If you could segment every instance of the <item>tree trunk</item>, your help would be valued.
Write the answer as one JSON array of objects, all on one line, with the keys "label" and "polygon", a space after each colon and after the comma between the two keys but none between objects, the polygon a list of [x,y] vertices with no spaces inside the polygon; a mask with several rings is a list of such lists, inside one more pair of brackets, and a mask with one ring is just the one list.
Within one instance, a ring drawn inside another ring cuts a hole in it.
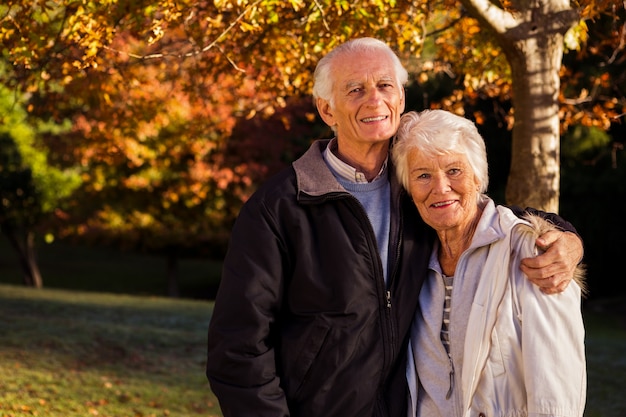
[{"label": "tree trunk", "polygon": [[514,118],[511,167],[506,188],[506,204],[532,207],[558,213],[560,185],[560,124],[558,112],[558,97],[560,89],[560,80],[559,76],[564,48],[563,41],[565,33],[579,18],[579,12],[571,7],[569,0],[514,0],[510,2],[512,12],[498,7],[496,2],[485,0],[461,0],[471,14],[494,32],[496,38],[506,56],[511,69],[512,79]]},{"label": "tree trunk", "polygon": [[35,235],[33,231],[28,231],[21,232],[15,229],[9,229],[4,228],[3,232],[8,239],[11,245],[15,250],[18,256],[19,263],[23,272],[24,285],[31,287],[38,288],[43,288],[43,282],[36,258],[35,239]]},{"label": "tree trunk", "polygon": [[557,33],[542,34],[542,36],[528,37],[515,43],[515,51],[506,51],[512,72],[513,98],[515,122],[512,133],[512,153],[511,166],[506,189],[506,198],[507,204],[532,207],[555,213],[559,211],[560,173],[560,125],[558,111],[558,97],[560,86],[559,72],[563,53],[563,37]]}]

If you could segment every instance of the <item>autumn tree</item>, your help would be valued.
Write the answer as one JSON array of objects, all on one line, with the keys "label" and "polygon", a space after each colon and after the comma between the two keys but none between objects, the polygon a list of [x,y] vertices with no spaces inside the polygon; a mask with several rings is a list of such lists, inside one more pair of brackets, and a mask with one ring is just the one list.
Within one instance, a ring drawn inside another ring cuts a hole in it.
[{"label": "autumn tree", "polygon": [[[109,101],[111,105],[93,105],[91,111],[77,116],[73,105],[64,110],[76,116],[73,132],[50,144],[56,155],[70,158],[90,168],[83,173],[84,185],[75,195],[77,206],[72,214],[80,219],[64,231],[88,241],[162,255],[168,260],[168,294],[178,295],[177,266],[179,257],[190,256],[219,257],[241,203],[245,200],[265,168],[260,159],[250,158],[252,150],[269,143],[268,127],[249,132],[252,143],[238,148],[240,152],[233,152],[232,132],[246,123],[246,117],[237,118],[237,104],[258,96],[251,82],[241,82],[227,73],[213,79],[196,76],[192,92],[181,79],[178,64],[164,65],[159,61],[151,61],[151,65],[129,65],[110,70],[106,76],[70,83],[65,92],[90,104]],[[282,114],[282,123],[292,125],[292,135],[297,126],[292,116]],[[274,140],[272,149],[279,150],[286,147],[286,141]],[[269,154],[266,162],[276,160],[275,155]],[[137,85],[128,89],[128,83]]]},{"label": "autumn tree", "polygon": [[[13,65],[15,76],[6,82],[32,92],[29,107],[31,117],[72,120],[72,132],[46,137],[52,163],[59,166],[80,166],[83,185],[74,196],[74,206],[67,214],[73,221],[61,233],[165,255],[174,277],[177,257],[201,248],[225,242],[236,212],[268,168],[244,157],[255,149],[263,149],[258,142],[271,143],[264,148],[295,155],[289,146],[275,147],[276,139],[262,126],[248,138],[235,139],[254,120],[257,127],[260,119],[279,121],[284,138],[298,139],[297,127],[314,123],[310,104],[302,115],[287,115],[284,109],[310,97],[301,97],[309,88],[312,69],[322,53],[355,33],[356,22],[365,19],[371,23],[361,27],[372,34],[397,33],[398,28],[371,18],[395,2],[385,1],[364,3],[364,8],[354,9],[339,1],[327,9],[304,2],[257,1],[249,4],[225,2],[154,3],[119,0],[103,4],[96,2],[10,2],[0,7],[3,18],[0,34],[4,43],[7,61]],[[170,294],[176,294],[175,278],[170,279]],[[235,126],[240,126],[233,139],[228,141]],[[404,39],[412,39],[412,33],[403,33]],[[278,158],[272,154],[268,159],[275,162]],[[408,15],[397,20],[407,22]]]},{"label": "autumn tree", "polygon": [[48,132],[58,133],[69,127],[39,120],[35,126],[27,122],[26,112],[23,108],[22,96],[0,85],[0,231],[6,237],[17,254],[26,285],[38,288],[43,287],[43,280],[36,260],[36,237],[47,217],[63,206],[63,201],[79,184],[79,179],[74,170],[61,170],[49,165],[46,157],[47,151],[42,145],[41,136]]}]

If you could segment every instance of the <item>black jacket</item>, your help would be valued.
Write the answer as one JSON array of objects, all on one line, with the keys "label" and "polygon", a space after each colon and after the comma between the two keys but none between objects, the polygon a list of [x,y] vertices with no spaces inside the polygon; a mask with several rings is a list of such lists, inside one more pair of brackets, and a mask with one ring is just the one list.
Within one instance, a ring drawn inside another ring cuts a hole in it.
[{"label": "black jacket", "polygon": [[405,416],[407,399],[405,373],[407,337],[424,277],[434,235],[426,229],[411,201],[391,174],[391,225],[389,249],[389,286],[385,286],[375,234],[360,202],[341,187],[325,164],[322,153],[329,141],[318,141],[291,167],[271,179],[259,189],[244,206],[234,226],[209,329],[207,375],[225,417],[263,416],[330,417]]}]

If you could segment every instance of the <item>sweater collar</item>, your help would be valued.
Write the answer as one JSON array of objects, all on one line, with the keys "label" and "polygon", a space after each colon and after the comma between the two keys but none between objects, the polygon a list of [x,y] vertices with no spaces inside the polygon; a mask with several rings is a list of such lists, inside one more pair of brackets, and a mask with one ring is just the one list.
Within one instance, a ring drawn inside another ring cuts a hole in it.
[{"label": "sweater collar", "polygon": [[368,181],[364,173],[359,171],[350,165],[341,160],[336,154],[337,152],[337,139],[333,137],[323,153],[324,160],[334,175],[352,183],[366,183],[374,181],[386,174],[387,164],[387,158],[378,174],[372,181]]}]

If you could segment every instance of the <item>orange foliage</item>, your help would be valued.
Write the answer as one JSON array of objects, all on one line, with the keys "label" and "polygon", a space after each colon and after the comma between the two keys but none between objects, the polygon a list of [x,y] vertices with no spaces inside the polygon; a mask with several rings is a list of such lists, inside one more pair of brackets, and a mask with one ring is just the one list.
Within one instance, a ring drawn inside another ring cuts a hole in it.
[{"label": "orange foliage", "polygon": [[[324,132],[318,128],[309,97],[313,68],[321,56],[345,39],[357,36],[373,36],[388,40],[407,63],[419,58],[426,39],[436,46],[428,61],[419,63],[417,79],[426,79],[429,72],[455,74],[462,86],[438,105],[462,115],[464,106],[485,96],[510,101],[509,66],[488,32],[475,20],[463,15],[458,1],[336,0],[321,2],[258,0],[181,1],[115,0],[96,2],[11,0],[0,5],[0,36],[8,69],[0,75],[2,82],[32,93],[29,111],[39,117],[73,121],[70,134],[52,135],[47,140],[53,164],[82,167],[86,184],[76,197],[75,232],[111,229],[116,233],[132,231],[136,239],[153,235],[140,232],[149,227],[171,241],[190,243],[189,235],[202,240],[214,235],[223,240],[238,209],[259,181],[284,166],[308,144],[308,140]],[[605,127],[623,112],[624,98],[608,93],[619,74],[606,71],[592,79],[570,68],[563,75],[561,118],[565,127],[576,122]],[[581,56],[609,56],[623,48],[623,26],[615,24],[612,37],[575,52]],[[621,4],[614,0],[593,1],[582,3],[583,18]],[[573,100],[583,89],[591,93],[580,103]],[[186,239],[178,236],[186,229]]]}]

